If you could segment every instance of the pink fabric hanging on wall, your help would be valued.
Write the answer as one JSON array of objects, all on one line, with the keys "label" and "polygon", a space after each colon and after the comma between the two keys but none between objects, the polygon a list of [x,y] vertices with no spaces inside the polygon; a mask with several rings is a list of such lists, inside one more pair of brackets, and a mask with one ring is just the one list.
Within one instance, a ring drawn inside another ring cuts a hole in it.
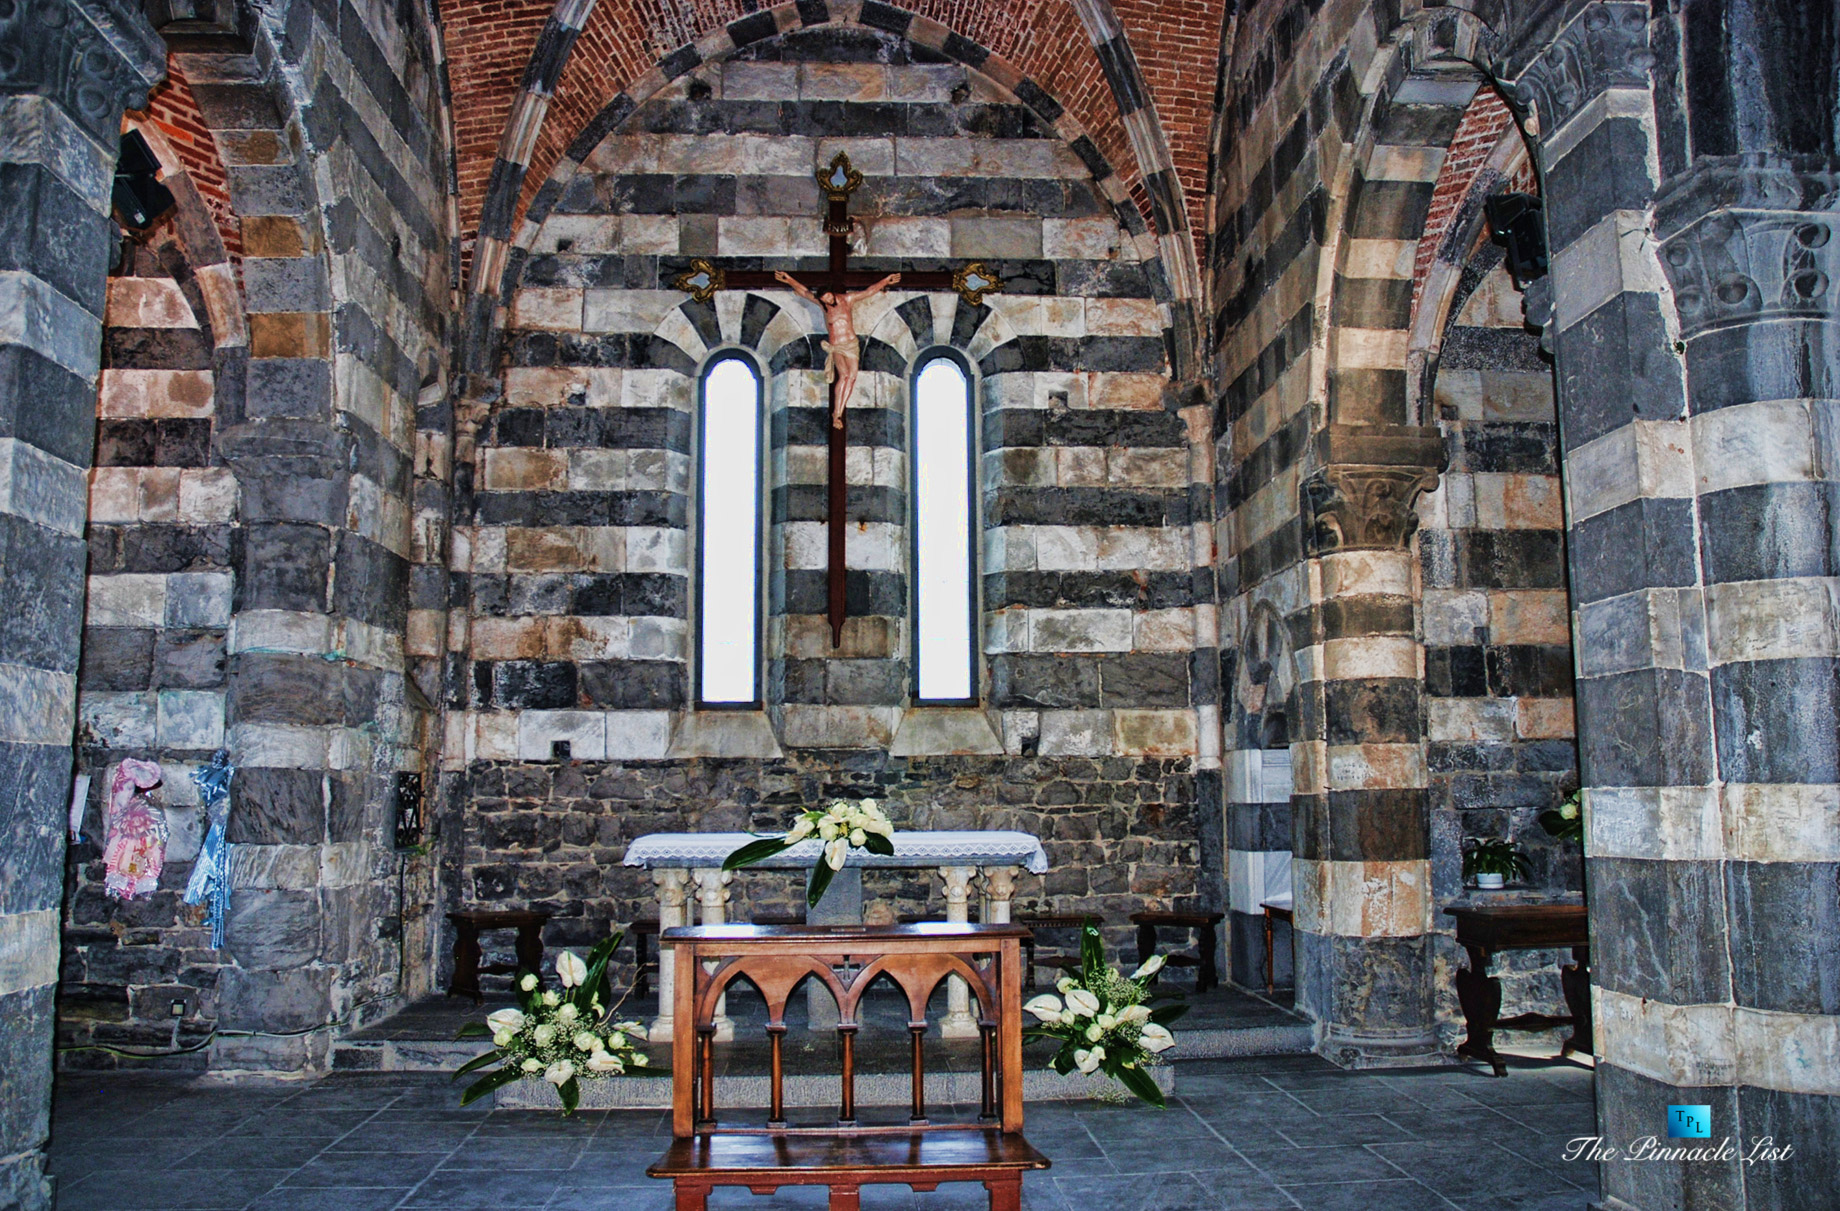
[{"label": "pink fabric hanging on wall", "polygon": [[164,812],[152,804],[146,792],[161,783],[164,774],[157,763],[126,758],[117,766],[111,782],[106,827],[106,845],[104,853],[106,869],[105,890],[108,895],[125,900],[156,891],[163,864],[169,829]]}]

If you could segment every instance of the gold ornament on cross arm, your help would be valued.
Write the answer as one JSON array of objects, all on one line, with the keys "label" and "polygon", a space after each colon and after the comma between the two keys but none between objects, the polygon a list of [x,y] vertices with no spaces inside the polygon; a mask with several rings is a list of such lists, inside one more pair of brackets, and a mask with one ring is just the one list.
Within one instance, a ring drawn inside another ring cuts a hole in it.
[{"label": "gold ornament on cross arm", "polygon": [[953,275],[952,288],[972,307],[980,305],[984,296],[997,290],[1001,284],[1000,280],[982,261],[974,261],[957,270]]},{"label": "gold ornament on cross arm", "polygon": [[687,292],[699,303],[708,303],[716,292],[725,288],[725,275],[723,270],[714,266],[706,259],[699,258],[692,260],[690,270],[676,278],[674,284],[677,289]]}]

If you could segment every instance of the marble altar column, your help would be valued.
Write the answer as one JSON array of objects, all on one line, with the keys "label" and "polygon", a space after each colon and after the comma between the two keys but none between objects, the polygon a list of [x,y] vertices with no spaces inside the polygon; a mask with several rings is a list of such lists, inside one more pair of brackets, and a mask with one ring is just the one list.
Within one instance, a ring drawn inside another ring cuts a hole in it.
[{"label": "marble altar column", "polygon": [[[969,1010],[969,988],[960,977],[950,976],[947,983],[948,997],[947,1012],[940,1024],[941,1037],[946,1038],[975,1038],[979,1035],[976,1018]],[[968,866],[947,866],[939,869],[945,882],[946,900],[946,919],[949,923],[967,923],[970,882],[978,868]]]},{"label": "marble altar column", "polygon": [[[692,873],[697,887],[697,900],[700,907],[700,924],[707,926],[726,924],[729,887],[734,878],[734,872],[713,867],[695,869]],[[726,998],[725,993],[716,1003],[713,1019],[716,1042],[732,1041],[734,1037],[734,1023],[726,1014]]]},{"label": "marble altar column", "polygon": [[656,984],[658,996],[658,1011],[649,1028],[649,1039],[654,1042],[668,1042],[673,1038],[674,954],[661,943],[664,930],[687,924],[687,887],[689,872],[682,869],[659,869],[652,872],[654,882],[658,890],[660,935],[659,954],[659,975]]}]

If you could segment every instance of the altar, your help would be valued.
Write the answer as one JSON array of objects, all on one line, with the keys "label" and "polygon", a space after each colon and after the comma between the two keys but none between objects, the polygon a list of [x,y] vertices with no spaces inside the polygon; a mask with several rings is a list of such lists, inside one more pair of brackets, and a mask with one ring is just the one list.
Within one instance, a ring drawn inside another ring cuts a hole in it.
[{"label": "altar", "polygon": [[[1043,875],[1050,865],[1038,838],[1021,831],[939,831],[896,831],[891,856],[853,849],[818,907],[807,911],[808,922],[828,924],[861,923],[861,870],[866,869],[937,869],[944,880],[947,922],[967,922],[974,881],[981,899],[981,921],[986,924],[1008,924],[1016,870]],[[624,854],[622,865],[650,870],[657,888],[660,930],[690,924],[689,899],[693,882],[700,925],[728,924],[729,888],[738,873],[754,870],[808,870],[821,859],[821,845],[813,838],[739,872],[721,869],[728,854],[759,837],[743,832],[719,833],[652,833],[635,838]],[[969,992],[962,980],[949,981],[947,1012],[939,1024],[943,1038],[978,1038],[976,1018],[969,1010]],[[659,974],[659,1014],[650,1027],[654,1040],[670,1038],[673,979],[669,963],[662,963]],[[718,1038],[732,1037],[732,1024],[719,1012],[717,1022]]]}]

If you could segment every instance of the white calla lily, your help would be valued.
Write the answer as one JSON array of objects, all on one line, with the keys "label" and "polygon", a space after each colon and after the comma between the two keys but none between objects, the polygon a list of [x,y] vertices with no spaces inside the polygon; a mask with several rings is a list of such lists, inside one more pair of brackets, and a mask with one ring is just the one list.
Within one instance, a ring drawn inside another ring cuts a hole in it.
[{"label": "white calla lily", "polygon": [[828,842],[825,847],[824,860],[831,870],[836,871],[842,869],[848,856],[849,846],[847,839],[839,837]]},{"label": "white calla lily", "polygon": [[802,840],[811,834],[815,827],[809,816],[801,815],[796,819],[784,838],[789,843],[794,843]]},{"label": "white calla lily", "polygon": [[527,1018],[520,1010],[513,1008],[506,1008],[495,1011],[487,1016],[487,1025],[495,1032],[510,1032],[514,1033],[523,1029],[527,1022]]},{"label": "white calla lily", "polygon": [[1145,1024],[1139,1042],[1144,1049],[1153,1053],[1159,1053],[1175,1045],[1174,1036],[1169,1030],[1160,1024],[1152,1022]]},{"label": "white calla lily", "polygon": [[1080,1016],[1091,1017],[1097,1014],[1101,1007],[1101,1003],[1096,995],[1085,989],[1076,987],[1066,991],[1065,994],[1069,1008]]},{"label": "white calla lily", "polygon": [[1062,1006],[1060,999],[1050,994],[1043,994],[1034,998],[1024,1005],[1023,1009],[1042,1021],[1051,1023],[1059,1021]]},{"label": "white calla lily", "polygon": [[624,1072],[624,1061],[618,1056],[606,1051],[598,1051],[587,1060],[586,1065],[589,1071],[597,1075],[617,1075]]},{"label": "white calla lily", "polygon": [[576,1071],[572,1061],[562,1060],[549,1066],[544,1075],[546,1080],[559,1087],[574,1077]]},{"label": "white calla lily", "polygon": [[1133,980],[1146,979],[1155,975],[1162,969],[1166,962],[1166,955],[1153,955],[1136,969],[1129,977]]},{"label": "white calla lily", "polygon": [[1128,1007],[1118,1014],[1118,1022],[1126,1024],[1136,1024],[1149,1021],[1152,1012],[1149,1007],[1141,1004]]},{"label": "white calla lily", "polygon": [[572,988],[584,982],[587,976],[587,966],[582,959],[570,951],[564,951],[557,957],[556,970],[564,988]]},{"label": "white calla lily", "polygon": [[1089,1050],[1076,1050],[1074,1058],[1078,1070],[1084,1074],[1090,1074],[1097,1070],[1104,1059],[1106,1054],[1103,1047],[1096,1047]]}]

